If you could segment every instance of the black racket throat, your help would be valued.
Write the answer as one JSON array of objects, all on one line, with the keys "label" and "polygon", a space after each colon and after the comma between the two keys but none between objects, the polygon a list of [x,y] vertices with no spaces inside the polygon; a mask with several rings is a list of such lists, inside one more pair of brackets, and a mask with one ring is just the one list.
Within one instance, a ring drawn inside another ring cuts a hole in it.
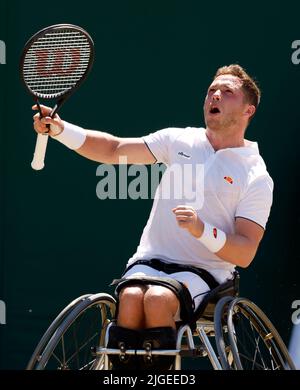
[{"label": "black racket throat", "polygon": [[[55,115],[61,107],[65,101],[66,101],[67,97],[63,97],[65,98],[62,98],[57,101],[52,109],[52,110],[47,116],[54,118]],[[44,116],[42,112],[41,104],[40,103],[38,99],[35,100],[35,101],[38,108],[39,114],[40,114],[40,118],[43,118]]]}]

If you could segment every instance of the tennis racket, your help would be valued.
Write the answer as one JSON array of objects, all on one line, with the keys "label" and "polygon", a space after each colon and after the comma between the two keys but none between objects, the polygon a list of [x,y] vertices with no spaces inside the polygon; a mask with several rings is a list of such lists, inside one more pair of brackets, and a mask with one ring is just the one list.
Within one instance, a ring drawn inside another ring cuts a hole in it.
[{"label": "tennis racket", "polygon": [[[69,24],[58,24],[46,28],[38,32],[26,43],[21,57],[20,66],[21,77],[28,91],[35,99],[41,118],[42,114],[39,99],[54,100],[55,104],[50,115],[53,118],[67,98],[75,91],[86,78],[92,66],[94,58],[94,45],[92,40],[88,33],[80,27]],[[33,169],[38,170],[43,169],[48,139],[48,134],[38,134],[33,159],[31,165]]]}]

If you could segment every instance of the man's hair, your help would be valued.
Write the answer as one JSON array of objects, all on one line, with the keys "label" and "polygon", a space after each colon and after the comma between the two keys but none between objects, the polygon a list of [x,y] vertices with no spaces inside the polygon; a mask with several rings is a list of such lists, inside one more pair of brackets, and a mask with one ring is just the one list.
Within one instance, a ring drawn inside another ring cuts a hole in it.
[{"label": "man's hair", "polygon": [[260,101],[261,92],[253,78],[251,78],[241,66],[237,64],[230,64],[232,65],[222,67],[218,69],[214,77],[214,79],[222,75],[226,75],[227,74],[232,75],[237,77],[241,80],[243,84],[242,88],[244,92],[246,98],[246,102],[257,107]]}]

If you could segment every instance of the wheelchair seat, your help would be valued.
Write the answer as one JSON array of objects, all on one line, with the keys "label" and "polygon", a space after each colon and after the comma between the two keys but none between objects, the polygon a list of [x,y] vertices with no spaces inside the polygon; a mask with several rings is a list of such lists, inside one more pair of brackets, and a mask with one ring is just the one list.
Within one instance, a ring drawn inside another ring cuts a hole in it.
[{"label": "wheelchair seat", "polygon": [[225,282],[221,284],[211,291],[205,296],[197,310],[195,312],[195,317],[198,321],[198,319],[205,319],[213,321],[215,308],[216,305],[219,300],[224,297],[227,296],[235,297],[239,295],[239,289],[240,277],[239,272],[235,271],[232,279]]},{"label": "wheelchair seat", "polygon": [[[215,309],[217,302],[222,298],[226,296],[231,297],[237,297],[239,294],[239,288],[240,276],[238,272],[234,270],[233,278],[225,282],[220,284],[215,288],[209,291],[204,297],[198,308],[196,310],[192,319],[188,324],[191,328],[194,332],[196,328],[196,323],[200,321],[213,322]],[[177,324],[177,329],[184,324],[182,321]]]}]

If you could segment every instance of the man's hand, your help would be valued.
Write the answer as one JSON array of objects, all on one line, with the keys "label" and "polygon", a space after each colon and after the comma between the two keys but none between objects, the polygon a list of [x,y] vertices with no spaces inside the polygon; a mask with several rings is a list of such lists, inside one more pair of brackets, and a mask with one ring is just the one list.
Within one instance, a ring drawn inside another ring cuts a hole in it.
[{"label": "man's hand", "polygon": [[[59,134],[64,130],[64,126],[63,122],[57,114],[56,113],[53,119],[49,116],[52,110],[51,108],[42,105],[39,107],[41,107],[43,118],[41,119],[39,113],[35,114],[33,118],[34,120],[34,128],[37,133],[46,133],[50,135],[51,136],[55,136]],[[38,110],[38,107],[39,106],[35,105],[31,108],[34,110]],[[47,126],[47,124],[50,124],[50,130]]]},{"label": "man's hand", "polygon": [[194,237],[198,238],[202,235],[204,227],[203,223],[198,216],[194,208],[190,206],[180,205],[172,209],[172,211],[175,215],[176,216],[176,220],[179,226],[180,227],[189,231]]}]

